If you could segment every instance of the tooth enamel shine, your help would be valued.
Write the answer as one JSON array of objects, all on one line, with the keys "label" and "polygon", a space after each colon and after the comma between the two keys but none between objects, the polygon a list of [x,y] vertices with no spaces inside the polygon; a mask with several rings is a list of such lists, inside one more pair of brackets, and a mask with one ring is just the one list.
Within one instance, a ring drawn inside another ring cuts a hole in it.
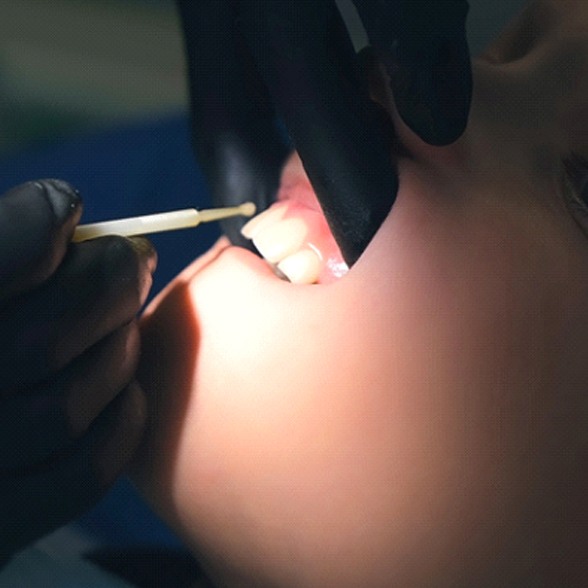
[{"label": "tooth enamel shine", "polygon": [[286,206],[278,204],[275,204],[254,217],[243,226],[240,233],[247,239],[253,239],[263,228],[271,225],[272,223],[281,221],[286,212]]},{"label": "tooth enamel shine", "polygon": [[299,218],[290,218],[273,223],[271,226],[264,227],[256,232],[253,242],[261,254],[271,263],[278,263],[286,257],[296,252],[301,249],[305,242],[307,234],[307,228],[303,220]]},{"label": "tooth enamel shine", "polygon": [[[253,241],[259,252],[271,266],[276,274],[283,279],[287,276],[292,283],[314,283],[327,284],[343,276],[348,270],[321,211],[298,200],[299,194],[292,186],[289,193],[291,197],[275,203],[249,221],[242,229],[242,234]],[[302,251],[301,255],[285,261],[289,257],[294,256]],[[317,259],[319,270],[316,277]],[[309,250],[313,253],[315,257],[310,256]]]},{"label": "tooth enamel shine", "polygon": [[320,274],[321,266],[320,260],[314,251],[310,249],[303,249],[283,259],[277,266],[280,271],[293,283],[298,284],[311,284],[317,282]]}]

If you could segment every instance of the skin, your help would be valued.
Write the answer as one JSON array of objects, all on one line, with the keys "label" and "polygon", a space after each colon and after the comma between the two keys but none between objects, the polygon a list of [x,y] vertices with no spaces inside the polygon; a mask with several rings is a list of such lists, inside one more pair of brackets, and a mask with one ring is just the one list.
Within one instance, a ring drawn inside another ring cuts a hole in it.
[{"label": "skin", "polygon": [[[217,584],[233,586],[585,586],[588,582],[588,540],[586,400],[588,381],[588,223],[569,208],[562,180],[562,161],[572,151],[588,156],[588,75],[588,8],[584,0],[546,0],[535,2],[474,65],[475,92],[469,127],[461,140],[443,150],[424,144],[398,120],[385,75],[379,69],[372,74],[373,96],[387,108],[411,157],[399,160],[400,190],[396,204],[363,256],[345,277],[329,285],[295,286],[277,279],[262,260],[223,242],[184,271],[154,302],[143,317],[144,350],[140,379],[151,401],[149,434],[134,468],[135,478],[157,511],[182,535]],[[529,41],[527,22],[538,33]]]}]

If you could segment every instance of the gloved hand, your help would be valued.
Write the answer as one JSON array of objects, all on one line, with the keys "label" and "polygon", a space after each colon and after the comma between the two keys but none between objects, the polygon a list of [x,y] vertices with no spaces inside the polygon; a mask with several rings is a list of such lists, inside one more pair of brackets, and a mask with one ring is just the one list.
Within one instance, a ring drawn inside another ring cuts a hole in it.
[{"label": "gloved hand", "polygon": [[145,419],[144,395],[133,377],[139,354],[139,335],[135,317],[147,295],[156,261],[155,254],[148,241],[109,237],[74,245],[69,243],[82,211],[80,197],[67,183],[54,180],[45,180],[21,185],[0,198],[0,560],[81,514],[98,500],[131,457],[141,437]]},{"label": "gloved hand", "polygon": [[[262,210],[271,202],[279,182],[281,168],[292,147],[296,148],[344,257],[349,266],[359,257],[391,208],[397,194],[398,180],[391,154],[395,136],[387,118],[369,97],[366,80],[334,0],[178,0],[187,49],[195,150],[218,206],[254,200]],[[354,0],[374,51],[388,69],[397,106],[403,120],[426,141],[437,146],[451,143],[463,133],[468,119],[472,88],[471,69],[464,27],[469,4],[464,0]],[[239,234],[240,221],[225,221],[223,229],[234,244],[251,247]]]}]

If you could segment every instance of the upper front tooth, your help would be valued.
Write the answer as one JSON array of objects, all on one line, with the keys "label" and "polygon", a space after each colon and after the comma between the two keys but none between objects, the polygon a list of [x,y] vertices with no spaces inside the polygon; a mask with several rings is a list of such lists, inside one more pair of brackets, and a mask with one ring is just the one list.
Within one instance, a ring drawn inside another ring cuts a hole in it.
[{"label": "upper front tooth", "polygon": [[289,218],[274,223],[255,232],[253,242],[260,253],[271,263],[277,263],[289,255],[296,252],[304,245],[307,235],[307,227],[303,220],[299,218]]},{"label": "upper front tooth", "polygon": [[261,213],[257,215],[250,220],[242,227],[241,232],[243,236],[249,239],[253,239],[262,229],[282,219],[285,214],[287,207],[281,203],[276,203]]}]

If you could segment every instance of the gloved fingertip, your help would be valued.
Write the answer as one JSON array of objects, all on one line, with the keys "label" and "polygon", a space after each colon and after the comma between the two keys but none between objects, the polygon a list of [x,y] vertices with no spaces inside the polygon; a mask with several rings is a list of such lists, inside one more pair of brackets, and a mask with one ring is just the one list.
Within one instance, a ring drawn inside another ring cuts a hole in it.
[{"label": "gloved fingertip", "polygon": [[150,240],[144,237],[133,237],[129,239],[134,250],[138,253],[141,258],[145,260],[148,271],[152,274],[155,272],[157,266],[158,260],[157,252]]},{"label": "gloved fingertip", "polygon": [[77,212],[81,207],[82,202],[79,191],[66,182],[61,180],[53,179],[46,179],[35,182],[43,191],[52,209],[58,224],[63,224]]},{"label": "gloved fingertip", "polygon": [[472,77],[469,50],[466,40],[462,38],[456,39],[438,39],[430,44],[425,60],[421,54],[417,60],[408,55],[385,60],[390,77],[398,112],[405,123],[428,144],[439,146],[447,145],[457,140],[465,131],[468,120],[472,96]]}]

